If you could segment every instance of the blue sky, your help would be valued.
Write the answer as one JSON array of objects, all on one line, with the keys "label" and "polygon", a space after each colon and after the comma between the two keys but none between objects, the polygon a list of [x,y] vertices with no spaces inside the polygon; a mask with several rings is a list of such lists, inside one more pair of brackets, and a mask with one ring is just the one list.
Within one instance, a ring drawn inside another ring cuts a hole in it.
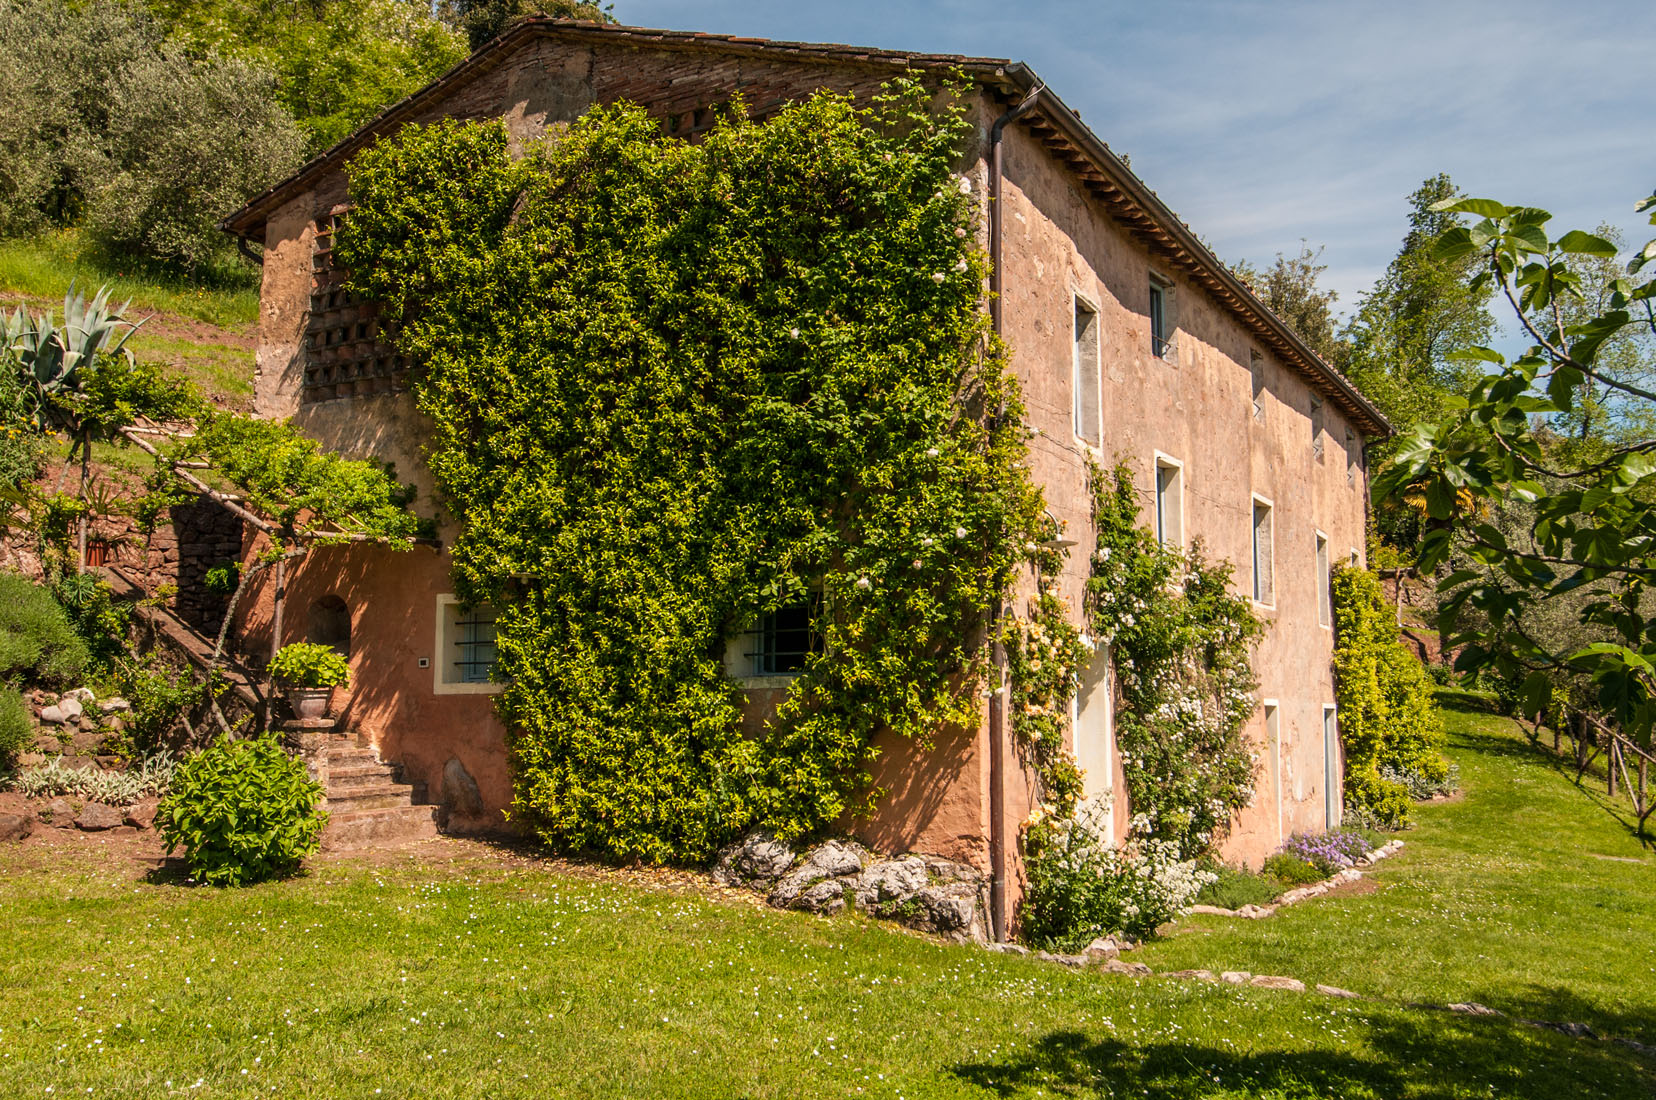
[{"label": "blue sky", "polygon": [[1013,58],[1031,65],[1225,259],[1268,263],[1277,251],[1295,252],[1301,239],[1325,247],[1326,283],[1340,292],[1339,309],[1348,311],[1394,255],[1403,234],[1407,195],[1426,177],[1444,170],[1469,193],[1552,210],[1555,232],[1609,221],[1640,246],[1655,232],[1631,206],[1656,188],[1656,131],[1644,106],[1656,51],[1656,3],[1651,0],[1467,0],[1351,2],[1148,0],[1125,4],[1111,0],[838,0],[814,3],[767,0],[616,0],[615,16],[636,25]]}]

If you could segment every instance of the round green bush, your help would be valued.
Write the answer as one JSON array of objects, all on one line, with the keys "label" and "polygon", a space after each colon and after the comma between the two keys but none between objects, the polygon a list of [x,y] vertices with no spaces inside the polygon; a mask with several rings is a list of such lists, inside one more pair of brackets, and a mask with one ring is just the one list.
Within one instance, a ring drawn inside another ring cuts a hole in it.
[{"label": "round green bush", "polygon": [[329,646],[312,643],[294,643],[283,647],[272,660],[269,669],[271,676],[277,681],[287,686],[303,688],[328,688],[348,685],[350,679],[349,666],[345,659]]},{"label": "round green bush", "polygon": [[18,574],[0,572],[0,680],[12,682],[30,682],[56,687],[66,686],[83,673],[91,658],[86,645],[75,630],[63,608],[47,589]]},{"label": "round green bush", "polygon": [[0,685],[0,771],[9,768],[17,756],[28,744],[33,733],[33,721],[28,705],[18,691]]},{"label": "round green bush", "polygon": [[229,886],[250,884],[292,874],[305,856],[316,853],[327,814],[318,808],[324,789],[310,778],[302,762],[288,754],[272,735],[237,742],[226,737],[181,762],[174,772],[171,788],[159,807],[155,822],[170,852],[182,846],[194,877],[205,884]]},{"label": "round green bush", "polygon": [[1309,861],[1287,853],[1279,853],[1268,858],[1263,865],[1262,873],[1275,878],[1291,887],[1303,886],[1319,882],[1328,877],[1323,871]]}]

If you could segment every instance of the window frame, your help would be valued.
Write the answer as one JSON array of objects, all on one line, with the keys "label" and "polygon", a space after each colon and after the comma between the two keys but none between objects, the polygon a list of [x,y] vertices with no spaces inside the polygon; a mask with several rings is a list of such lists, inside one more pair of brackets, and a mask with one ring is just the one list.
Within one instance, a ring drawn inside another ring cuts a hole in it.
[{"label": "window frame", "polygon": [[435,695],[489,695],[501,693],[508,685],[503,682],[493,680],[475,681],[446,680],[445,672],[453,663],[447,658],[451,647],[462,643],[454,635],[455,624],[450,621],[451,608],[458,607],[463,609],[465,605],[452,592],[436,596],[435,655],[431,661],[433,677],[433,689]]},{"label": "window frame", "polygon": [[[1252,585],[1251,592],[1252,603],[1260,607],[1274,610],[1276,606],[1276,577],[1274,565],[1275,525],[1274,501],[1255,492],[1251,497],[1250,520],[1250,538]],[[1259,511],[1262,505],[1269,518],[1268,546],[1265,554],[1269,584],[1268,592],[1261,583],[1262,578],[1260,566],[1261,558],[1259,540]]]},{"label": "window frame", "polygon": [[[1171,545],[1182,549],[1184,545],[1184,489],[1183,482],[1185,462],[1158,450],[1153,452],[1152,477],[1153,519],[1153,532],[1159,545]],[[1162,470],[1172,470],[1172,486],[1175,500],[1173,539],[1167,537]]]},{"label": "window frame", "polygon": [[1314,567],[1316,571],[1317,613],[1318,627],[1332,631],[1333,621],[1331,581],[1332,557],[1329,537],[1322,530],[1315,530],[1315,552]]},{"label": "window frame", "polygon": [[[1102,447],[1103,434],[1102,399],[1102,319],[1098,305],[1077,291],[1072,291],[1071,390],[1072,406],[1071,431],[1077,440],[1095,450]],[[1083,376],[1090,376],[1094,409],[1091,437],[1084,430]],[[1091,316],[1090,354],[1091,362],[1090,373],[1083,363],[1083,336],[1079,322],[1083,313]]]},{"label": "window frame", "polygon": [[1147,315],[1150,331],[1150,342],[1152,358],[1176,365],[1177,340],[1177,326],[1174,305],[1176,288],[1170,279],[1153,270],[1149,272]]}]

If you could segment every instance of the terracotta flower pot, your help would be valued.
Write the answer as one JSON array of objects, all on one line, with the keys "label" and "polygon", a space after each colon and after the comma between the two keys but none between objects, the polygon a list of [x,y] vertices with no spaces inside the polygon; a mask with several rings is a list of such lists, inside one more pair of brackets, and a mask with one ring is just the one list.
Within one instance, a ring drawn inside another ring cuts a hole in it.
[{"label": "terracotta flower pot", "polygon": [[328,712],[334,688],[328,687],[320,688],[290,687],[284,692],[289,705],[298,719],[316,719],[325,717]]}]

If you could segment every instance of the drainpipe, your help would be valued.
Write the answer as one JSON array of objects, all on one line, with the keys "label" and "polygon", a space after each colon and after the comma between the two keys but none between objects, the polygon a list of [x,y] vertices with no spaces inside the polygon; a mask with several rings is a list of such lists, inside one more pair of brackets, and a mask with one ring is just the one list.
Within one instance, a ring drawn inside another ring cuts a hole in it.
[{"label": "drainpipe", "polygon": [[[1006,942],[1009,922],[1005,792],[1006,752],[1004,669],[1007,657],[997,629],[1002,610],[999,597],[989,616],[989,629],[992,642],[990,679],[992,686],[988,719],[990,746],[990,792],[991,932],[994,942]],[[1002,250],[1003,228],[1001,212],[1003,173],[1002,140],[1004,128],[1035,108],[1044,85],[1036,84],[1019,104],[994,121],[989,136],[989,208],[988,227],[990,262],[990,313],[993,330],[998,337],[1002,330]],[[996,413],[997,420],[1004,416],[1004,407]]]}]

